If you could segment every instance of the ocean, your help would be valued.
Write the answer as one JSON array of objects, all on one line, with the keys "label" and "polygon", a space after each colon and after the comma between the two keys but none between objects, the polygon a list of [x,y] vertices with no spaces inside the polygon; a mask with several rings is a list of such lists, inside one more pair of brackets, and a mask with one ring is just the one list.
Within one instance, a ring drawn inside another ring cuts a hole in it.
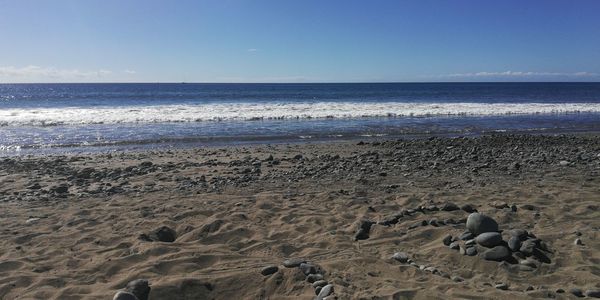
[{"label": "ocean", "polygon": [[0,156],[46,153],[117,151],[141,149],[162,149],[191,146],[363,139],[374,137],[407,138],[420,136],[441,135],[467,136],[496,132],[523,132],[550,133],[600,131],[600,83],[362,83],[322,84],[254,84],[128,83],[124,84],[0,84]]}]

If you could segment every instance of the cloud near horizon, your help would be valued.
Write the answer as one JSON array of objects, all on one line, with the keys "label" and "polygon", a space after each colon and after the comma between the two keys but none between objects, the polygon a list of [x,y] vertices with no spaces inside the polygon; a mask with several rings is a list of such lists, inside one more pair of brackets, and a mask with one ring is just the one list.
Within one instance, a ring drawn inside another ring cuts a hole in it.
[{"label": "cloud near horizon", "polygon": [[565,73],[563,72],[537,72],[509,71],[505,71],[503,72],[486,72],[464,73],[455,73],[451,74],[441,75],[438,77],[451,77],[455,78],[460,77],[471,77],[475,78],[496,77],[515,78],[524,77],[594,77],[599,75],[598,73],[584,72]]},{"label": "cloud near horizon", "polygon": [[81,71],[77,69],[59,69],[51,67],[43,67],[32,65],[19,68],[12,66],[0,67],[0,77],[19,78],[36,78],[59,79],[82,78],[101,78],[112,74],[112,71],[102,69],[95,71]]}]

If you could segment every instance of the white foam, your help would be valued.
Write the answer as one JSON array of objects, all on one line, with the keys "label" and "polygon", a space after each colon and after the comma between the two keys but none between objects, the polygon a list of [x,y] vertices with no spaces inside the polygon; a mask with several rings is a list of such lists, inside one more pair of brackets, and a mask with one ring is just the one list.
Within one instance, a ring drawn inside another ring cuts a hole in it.
[{"label": "white foam", "polygon": [[91,124],[148,123],[187,122],[219,121],[224,120],[304,119],[382,117],[427,116],[479,116],[525,114],[600,113],[600,103],[433,103],[390,103],[320,102],[316,103],[231,103],[192,105],[175,105],[104,107],[37,108],[33,109],[0,109],[0,126],[37,126]]}]

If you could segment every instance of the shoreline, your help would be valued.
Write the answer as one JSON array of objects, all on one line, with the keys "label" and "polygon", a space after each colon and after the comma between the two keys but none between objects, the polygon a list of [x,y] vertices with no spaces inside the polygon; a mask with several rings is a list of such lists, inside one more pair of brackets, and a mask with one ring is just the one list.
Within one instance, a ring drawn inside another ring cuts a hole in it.
[{"label": "shoreline", "polygon": [[[397,297],[432,299],[449,297],[468,298],[491,298],[566,297],[571,288],[597,289],[599,255],[600,133],[589,132],[580,134],[540,135],[493,134],[470,138],[439,138],[390,140],[386,137],[348,141],[222,146],[130,152],[12,157],[0,158],[0,275],[0,298],[107,299],[133,279],[148,279],[152,288],[150,299],[186,297],[205,299],[314,299],[314,288],[293,269],[280,265],[287,258],[303,258],[321,266],[339,299],[379,297],[386,299]],[[461,206],[468,204],[497,220],[505,236],[510,229],[524,228],[548,244],[550,263],[539,263],[531,270],[518,269],[519,264],[500,263],[460,254],[442,243],[447,233],[458,237],[466,228],[462,222],[433,226],[431,220],[461,220],[469,215],[464,211],[423,210],[406,216],[392,224],[384,223],[401,211],[435,206],[439,208],[449,203]],[[144,237],[163,225],[175,230],[175,242],[148,241]],[[353,240],[364,220],[374,221],[367,239]],[[391,259],[395,252],[406,252],[418,267]],[[278,271],[263,277],[262,268],[276,264]],[[495,288],[498,283],[508,284],[508,290]],[[425,220],[427,226],[412,227]],[[578,237],[584,244],[573,244]]]}]

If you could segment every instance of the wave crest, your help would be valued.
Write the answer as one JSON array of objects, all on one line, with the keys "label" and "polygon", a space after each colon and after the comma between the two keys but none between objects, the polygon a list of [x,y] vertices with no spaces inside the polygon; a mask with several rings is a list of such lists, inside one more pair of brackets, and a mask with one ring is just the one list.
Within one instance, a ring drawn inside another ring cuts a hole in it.
[{"label": "wave crest", "polygon": [[464,116],[484,116],[530,114],[600,113],[600,103],[387,103],[317,102],[319,103],[232,103],[189,105],[130,106],[114,107],[89,107],[6,109],[0,110],[0,126],[39,126],[97,124],[145,123],[203,122],[208,121],[246,121],[288,119],[324,119],[329,118],[338,119],[392,117]]}]

